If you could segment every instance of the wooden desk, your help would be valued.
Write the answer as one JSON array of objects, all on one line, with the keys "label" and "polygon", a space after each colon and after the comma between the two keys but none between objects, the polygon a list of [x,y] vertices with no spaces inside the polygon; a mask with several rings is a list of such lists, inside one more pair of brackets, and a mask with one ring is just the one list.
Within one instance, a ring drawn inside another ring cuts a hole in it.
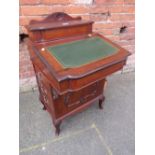
[{"label": "wooden desk", "polygon": [[61,121],[68,116],[69,116],[87,108],[91,104],[96,102],[94,101],[99,101],[99,108],[102,109],[102,104],[105,98],[103,94],[107,76],[123,68],[130,53],[103,36],[97,33],[92,33],[92,21],[84,21],[79,17],[73,18],[68,15],[64,13],[59,12],[48,16],[48,17],[41,21],[31,21],[27,28],[29,35],[29,40],[28,47],[30,52],[30,56],[33,64],[36,75],[40,96],[39,98],[44,107],[43,109],[48,111],[52,117],[53,123],[56,129],[56,133],[59,134]]}]

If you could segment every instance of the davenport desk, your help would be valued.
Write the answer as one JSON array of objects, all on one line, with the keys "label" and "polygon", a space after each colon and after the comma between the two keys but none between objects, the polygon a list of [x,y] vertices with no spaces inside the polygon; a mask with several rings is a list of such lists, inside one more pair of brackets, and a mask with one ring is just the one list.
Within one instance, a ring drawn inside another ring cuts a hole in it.
[{"label": "davenport desk", "polygon": [[27,28],[29,35],[29,40],[28,45],[30,56],[36,75],[37,82],[40,94],[39,98],[44,107],[43,109],[48,111],[52,117],[53,123],[56,129],[56,133],[59,134],[61,121],[68,116],[74,114],[83,110],[96,101],[99,101],[99,108],[102,109],[102,104],[105,98],[103,94],[104,89],[106,82],[106,77],[111,74],[123,68],[130,53],[103,36],[97,33],[92,33],[92,27],[93,21],[86,21],[81,19],[81,17],[72,18],[72,17],[66,14],[61,12],[57,12],[48,16],[44,20],[40,21],[32,20],[26,28]]}]

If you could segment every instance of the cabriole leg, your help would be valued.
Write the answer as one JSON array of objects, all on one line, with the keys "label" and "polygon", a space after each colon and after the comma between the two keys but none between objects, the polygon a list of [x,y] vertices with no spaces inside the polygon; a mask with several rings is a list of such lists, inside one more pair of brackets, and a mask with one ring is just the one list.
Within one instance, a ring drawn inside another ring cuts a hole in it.
[{"label": "cabriole leg", "polygon": [[41,104],[42,102],[43,108],[41,109],[46,110],[47,109],[44,104],[42,100],[41,101],[41,97],[39,97]]}]

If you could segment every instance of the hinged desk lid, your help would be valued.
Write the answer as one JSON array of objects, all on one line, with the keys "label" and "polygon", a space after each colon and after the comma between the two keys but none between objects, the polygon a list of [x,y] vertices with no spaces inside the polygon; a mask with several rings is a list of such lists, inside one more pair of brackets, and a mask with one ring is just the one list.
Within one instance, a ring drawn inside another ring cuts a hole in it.
[{"label": "hinged desk lid", "polygon": [[56,41],[58,42],[51,43],[47,43],[41,46],[40,46],[35,50],[34,48],[34,51],[42,61],[54,75],[57,80],[60,81],[67,79],[74,79],[81,78],[101,70],[119,62],[125,61],[130,54],[129,52],[112,42],[108,39],[98,34],[94,33],[93,33],[91,37],[87,36],[88,37],[75,38],[75,40],[71,39],[67,39]]}]

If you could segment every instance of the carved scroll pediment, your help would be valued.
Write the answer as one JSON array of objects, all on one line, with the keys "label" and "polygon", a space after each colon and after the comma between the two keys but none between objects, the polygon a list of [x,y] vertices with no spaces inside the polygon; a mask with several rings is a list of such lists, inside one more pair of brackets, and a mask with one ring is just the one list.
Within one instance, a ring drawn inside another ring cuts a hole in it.
[{"label": "carved scroll pediment", "polygon": [[52,14],[51,14],[46,17],[46,18],[41,21],[34,20],[30,21],[30,24],[47,23],[52,22],[63,22],[77,20],[81,20],[81,17],[75,17],[75,18],[70,16],[67,14],[63,12],[57,12]]}]

